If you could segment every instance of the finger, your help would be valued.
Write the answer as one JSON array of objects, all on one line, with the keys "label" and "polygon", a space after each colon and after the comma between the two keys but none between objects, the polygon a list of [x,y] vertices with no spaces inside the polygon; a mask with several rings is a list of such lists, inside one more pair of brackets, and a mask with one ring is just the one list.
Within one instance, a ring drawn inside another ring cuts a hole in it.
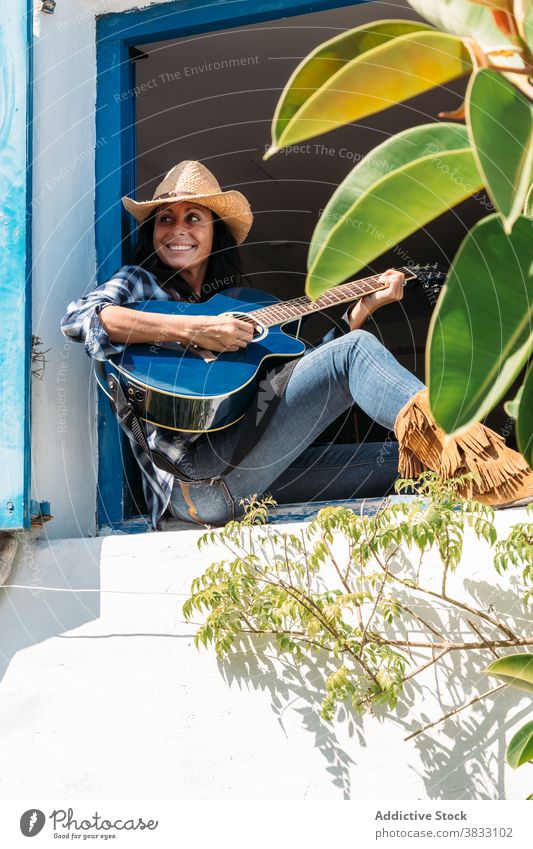
[{"label": "finger", "polygon": [[405,276],[404,274],[396,269],[388,269],[382,276],[388,279],[392,280],[393,278],[402,281],[404,280]]},{"label": "finger", "polygon": [[247,338],[251,339],[253,336],[253,328],[249,325],[236,319],[233,319],[230,325],[225,330],[225,334],[228,340],[234,340],[243,338]]},{"label": "finger", "polygon": [[252,341],[254,334],[254,329],[253,325],[249,324],[244,324],[238,327],[237,327],[235,331],[239,338],[242,338],[248,341]]},{"label": "finger", "polygon": [[404,283],[403,275],[397,274],[396,276],[387,278],[388,280],[388,285],[389,289],[395,292],[403,291],[403,281]]}]

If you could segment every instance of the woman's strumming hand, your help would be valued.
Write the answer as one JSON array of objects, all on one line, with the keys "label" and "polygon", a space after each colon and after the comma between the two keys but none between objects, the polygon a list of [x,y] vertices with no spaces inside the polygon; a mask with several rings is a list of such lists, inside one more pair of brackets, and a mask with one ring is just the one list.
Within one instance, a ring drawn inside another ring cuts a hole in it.
[{"label": "woman's strumming hand", "polygon": [[394,269],[389,269],[379,277],[379,282],[386,282],[388,287],[365,296],[357,302],[348,314],[349,321],[351,330],[358,329],[364,322],[368,316],[381,307],[402,299],[404,292],[404,285],[405,275],[401,272]]},{"label": "woman's strumming hand", "polygon": [[229,315],[219,316],[194,316],[189,318],[184,344],[191,344],[213,351],[236,351],[247,346],[253,339],[255,324]]}]

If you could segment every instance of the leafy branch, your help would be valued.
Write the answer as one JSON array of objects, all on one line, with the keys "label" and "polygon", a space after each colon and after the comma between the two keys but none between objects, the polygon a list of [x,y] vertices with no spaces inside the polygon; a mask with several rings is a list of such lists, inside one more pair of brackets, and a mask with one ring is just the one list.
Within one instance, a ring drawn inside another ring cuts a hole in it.
[{"label": "leafy branch", "polygon": [[[514,568],[523,584],[523,603],[527,607],[533,597],[533,552],[531,523],[515,524],[506,540],[497,540],[493,509],[476,501],[458,501],[453,493],[465,483],[463,478],[445,482],[429,471],[420,476],[415,484],[416,498],[389,505],[384,502],[374,515],[358,515],[346,507],[325,507],[301,533],[287,533],[267,524],[269,500],[248,499],[244,520],[230,522],[221,530],[207,532],[198,541],[199,549],[214,543],[227,551],[227,558],[216,561],[192,584],[191,595],[182,608],[188,621],[200,613],[204,617],[195,635],[196,645],[213,645],[219,658],[232,653],[246,636],[263,636],[276,643],[279,651],[290,654],[297,663],[310,656],[323,671],[322,718],[331,721],[339,704],[349,702],[355,713],[372,712],[377,704],[393,710],[406,684],[453,652],[498,656],[498,651],[533,646],[533,636],[517,631],[501,612],[466,603],[450,594],[446,583],[461,561],[465,528],[471,527],[477,539],[494,549],[494,565],[499,572]],[[453,633],[439,625],[439,611],[453,611]],[[491,689],[445,715],[450,716],[496,691]],[[430,552],[437,554],[440,574],[436,576],[434,560],[430,571],[425,563]],[[397,490],[413,487],[413,482],[400,481]],[[429,610],[422,616],[421,604]]]}]

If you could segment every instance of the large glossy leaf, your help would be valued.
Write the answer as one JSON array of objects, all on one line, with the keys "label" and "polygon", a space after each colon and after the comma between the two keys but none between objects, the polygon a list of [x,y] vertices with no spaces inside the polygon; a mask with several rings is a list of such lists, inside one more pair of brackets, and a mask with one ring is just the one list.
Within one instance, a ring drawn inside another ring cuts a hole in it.
[{"label": "large glossy leaf", "polygon": [[[450,35],[429,30],[408,33],[388,40],[357,55],[350,61],[346,61],[331,75],[317,74],[317,86],[303,93],[299,82],[299,94],[292,90],[297,86],[291,80],[280,98],[283,105],[277,111],[273,125],[273,144],[263,158],[267,158],[281,148],[298,143],[383,110],[399,102],[458,78],[472,70],[472,61],[469,53],[460,39]],[[298,103],[302,93],[308,95]],[[301,65],[300,74],[305,70]]]},{"label": "large glossy leaf", "polygon": [[513,14],[521,37],[528,45],[530,50],[533,50],[533,0],[513,0]]},{"label": "large glossy leaf", "polygon": [[482,418],[493,408],[513,382],[528,359],[533,343],[533,251],[532,222],[524,217],[518,219],[510,235],[505,234],[500,217],[493,214],[477,223],[468,234],[460,247],[431,321],[427,349],[427,374],[429,378],[430,404],[437,421],[447,433],[451,434]]},{"label": "large glossy leaf", "polygon": [[470,1],[487,7],[495,11],[504,11],[512,14],[513,4],[513,0],[470,0]]},{"label": "large glossy leaf", "polygon": [[315,298],[356,272],[392,246],[479,189],[482,183],[468,140],[465,126],[449,123],[436,123],[413,128],[393,136],[371,151],[352,171],[335,192],[325,208],[312,237],[309,253],[306,291],[310,297]]},{"label": "large glossy leaf", "polygon": [[300,109],[313,92],[322,86],[345,65],[364,53],[389,41],[394,38],[414,32],[427,31],[432,29],[425,24],[404,20],[384,20],[369,23],[338,35],[320,45],[300,63],[290,78],[277,105],[272,125],[272,144],[275,148],[288,123]]},{"label": "large glossy leaf", "polygon": [[518,444],[520,450],[531,468],[533,468],[533,366],[531,366],[527,374],[521,393],[516,428]]},{"label": "large glossy leaf", "polygon": [[432,24],[442,30],[461,36],[468,36],[474,38],[485,48],[498,47],[508,41],[495,24],[489,8],[464,0],[408,0],[409,4],[421,15]]},{"label": "large glossy leaf", "polygon": [[513,41],[516,45],[520,45],[520,38],[516,30],[516,23],[513,19],[513,8],[514,0],[472,0],[470,1],[487,7],[490,11],[494,22],[502,34],[508,39]]},{"label": "large glossy leaf", "polygon": [[522,211],[531,181],[533,157],[533,111],[530,104],[520,91],[501,74],[489,69],[481,69],[471,78],[466,97],[466,115],[473,149],[481,172],[484,176],[487,190],[495,205],[503,214],[506,232],[510,232],[513,224]]},{"label": "large glossy leaf", "polygon": [[507,748],[506,755],[506,760],[511,767],[516,768],[533,759],[533,721],[525,724],[512,738]]},{"label": "large glossy leaf", "polygon": [[525,199],[524,208],[524,215],[530,218],[533,218],[533,183],[529,189]]},{"label": "large glossy leaf", "polygon": [[527,43],[530,50],[533,52],[533,4],[532,0],[515,0],[515,14],[517,21],[519,30],[522,36]]},{"label": "large glossy leaf", "polygon": [[521,653],[502,657],[492,663],[486,670],[486,674],[495,676],[505,683],[518,689],[533,693],[533,654],[525,653]]}]

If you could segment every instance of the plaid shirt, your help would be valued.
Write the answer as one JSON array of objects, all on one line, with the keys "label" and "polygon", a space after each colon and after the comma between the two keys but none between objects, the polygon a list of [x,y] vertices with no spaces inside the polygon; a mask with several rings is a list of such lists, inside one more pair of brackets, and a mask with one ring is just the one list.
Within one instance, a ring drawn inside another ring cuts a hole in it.
[{"label": "plaid shirt", "polygon": [[[126,265],[119,269],[110,280],[92,290],[89,294],[70,303],[66,314],[61,321],[61,330],[65,336],[79,342],[83,342],[86,353],[94,359],[103,360],[124,350],[125,344],[111,342],[99,319],[100,312],[108,305],[123,305],[130,302],[153,299],[164,301],[174,300],[158,283],[154,274],[138,266]],[[153,530],[161,529],[160,520],[168,506],[174,481],[173,475],[164,472],[154,465],[147,454],[130,438],[131,449],[141,470],[144,494]],[[150,447],[167,455],[176,464],[183,457],[184,443],[191,437],[182,437],[144,422],[145,431]]]}]

